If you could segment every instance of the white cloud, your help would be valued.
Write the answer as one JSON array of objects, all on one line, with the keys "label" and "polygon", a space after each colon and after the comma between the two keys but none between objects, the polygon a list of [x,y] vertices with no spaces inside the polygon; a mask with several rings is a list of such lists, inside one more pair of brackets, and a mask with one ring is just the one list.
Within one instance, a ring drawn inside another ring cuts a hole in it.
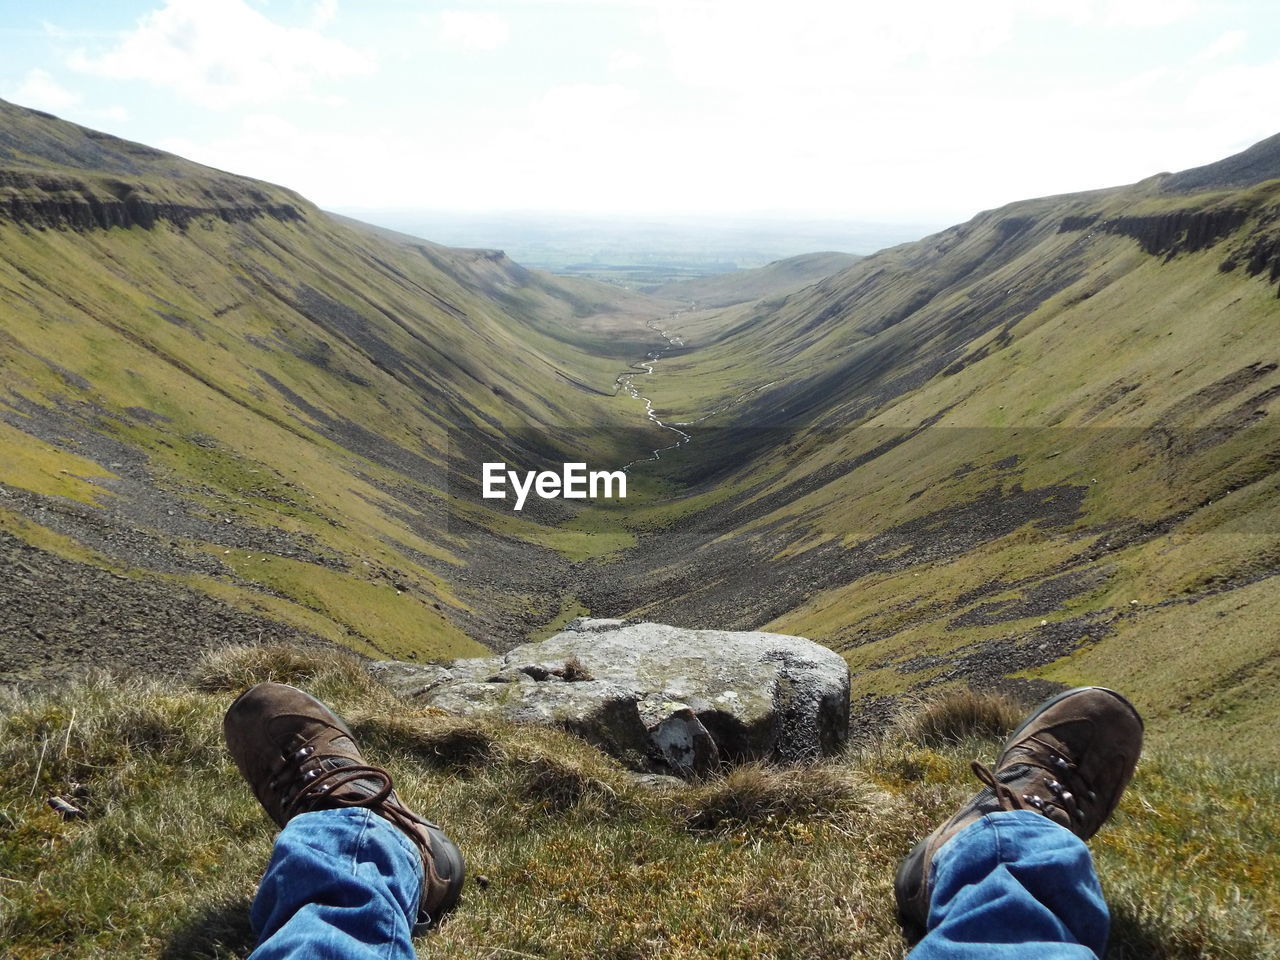
[{"label": "white cloud", "polygon": [[575,127],[594,127],[595,122],[603,118],[620,117],[636,100],[635,93],[623,86],[614,84],[568,84],[552,88],[536,100],[531,107],[533,118],[540,125]]},{"label": "white cloud", "polygon": [[1199,11],[1199,0],[1032,0],[1024,7],[1028,12],[1052,19],[1061,19],[1080,26],[1096,26],[1134,28],[1163,26],[1187,20]]},{"label": "white cloud", "polygon": [[11,90],[6,91],[4,98],[25,106],[50,111],[63,110],[78,104],[82,98],[79,94],[63,86],[44,70],[37,68],[29,70],[19,85]]},{"label": "white cloud", "polygon": [[608,64],[608,69],[610,73],[628,72],[645,66],[649,63],[646,58],[634,51],[620,49],[613,52],[610,56]]},{"label": "white cloud", "polygon": [[440,11],[436,19],[439,38],[447,47],[476,52],[492,52],[505,46],[510,38],[510,25],[507,19],[498,14],[490,12],[455,10]]},{"label": "white cloud", "polygon": [[[331,132],[300,126],[279,115],[265,112],[248,112],[225,134],[209,138],[166,138],[155,143],[159,148],[216,168],[284,185],[312,199],[322,199],[343,185],[368,177],[367,150],[377,156],[390,149],[371,131]],[[379,174],[391,174],[379,164]]]},{"label": "white cloud", "polygon": [[67,39],[72,34],[64,28],[47,20],[41,20],[41,27],[48,36],[54,39]]},{"label": "white cloud", "polygon": [[1245,30],[1229,30],[1221,35],[1194,58],[1196,62],[1205,62],[1222,58],[1235,53],[1242,49],[1248,39]]},{"label": "white cloud", "polygon": [[1137,27],[1163,26],[1187,20],[1199,10],[1197,0],[1108,0],[1097,3],[1100,21],[1106,26]]},{"label": "white cloud", "polygon": [[115,123],[123,123],[128,121],[131,115],[125,107],[117,104],[94,111],[94,115],[103,120]]},{"label": "white cloud", "polygon": [[688,84],[738,91],[832,92],[874,88],[884,84],[884,71],[910,64],[906,79],[922,85],[945,79],[941,74],[962,63],[977,61],[999,47],[1011,36],[1017,6],[1014,0],[987,0],[980,4],[955,3],[951,0],[902,0],[893,4],[843,4],[820,0],[792,0],[784,5],[768,0],[744,0],[731,6],[716,0],[692,0],[680,5],[661,4],[656,8],[673,72]]},{"label": "white cloud", "polygon": [[[93,50],[90,68],[173,86],[189,98],[241,109],[201,117],[183,142],[126,132],[209,164],[283,183],[326,205],[740,213],[766,210],[893,219],[959,217],[1021,197],[1110,185],[1215,159],[1267,134],[1280,65],[1247,65],[1240,26],[1254,34],[1256,25],[1208,17],[1209,3],[1190,0],[894,0],[893,4],[760,0],[458,0],[400,5],[397,34],[380,39],[381,87],[350,90],[326,81],[370,66],[365,58],[319,29],[334,22],[335,0],[168,0],[165,7]],[[541,61],[489,56],[422,57],[423,40],[456,54],[499,51],[538,36],[520,31],[535,3],[561,42]],[[107,89],[133,109],[139,124],[150,122],[149,90],[137,85]],[[289,97],[336,109],[288,110],[271,102]],[[305,29],[291,30],[254,11],[282,19],[288,9]],[[1192,15],[1199,19],[1172,30],[1153,28]],[[340,108],[371,92],[378,99]],[[1117,43],[1134,55],[1115,56]]]},{"label": "white cloud", "polygon": [[338,0],[317,0],[311,15],[310,23],[312,30],[319,30],[324,28],[337,16]]},{"label": "white cloud", "polygon": [[1263,63],[1229,65],[1198,77],[1184,105],[1189,118],[1199,129],[1233,133],[1236,138],[1245,138],[1241,148],[1275,133],[1274,93],[1280,86],[1280,58]]},{"label": "white cloud", "polygon": [[172,90],[184,98],[214,109],[311,97],[313,89],[320,82],[371,72],[375,66],[370,57],[339,40],[322,35],[317,29],[286,26],[274,22],[242,0],[168,0],[163,7],[143,16],[132,30],[124,34],[110,51],[95,56],[78,51],[71,59],[70,66],[87,74],[116,79],[137,79]]}]

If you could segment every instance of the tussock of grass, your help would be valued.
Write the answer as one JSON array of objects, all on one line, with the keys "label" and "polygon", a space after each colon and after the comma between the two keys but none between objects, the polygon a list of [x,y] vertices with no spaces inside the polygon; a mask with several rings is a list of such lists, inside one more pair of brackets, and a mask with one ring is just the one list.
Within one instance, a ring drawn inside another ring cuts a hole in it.
[{"label": "tussock of grass", "polygon": [[[716,779],[662,791],[648,790],[610,759],[567,733],[456,718],[399,701],[369,681],[348,655],[252,647],[225,652],[205,662],[194,681],[100,677],[54,693],[5,700],[0,711],[0,935],[7,958],[244,957],[253,945],[246,914],[275,832],[233,769],[220,741],[221,715],[240,688],[271,676],[297,682],[329,699],[350,721],[370,759],[391,769],[404,800],[443,824],[488,886],[470,885],[458,914],[418,947],[430,958],[531,956],[611,958],[902,957],[902,945],[893,917],[891,878],[899,857],[977,788],[966,768],[974,756],[989,760],[1000,746],[991,738],[927,747],[897,736],[845,758],[789,769],[748,766]],[[1144,762],[1118,814],[1091,845],[1116,916],[1115,958],[1275,957],[1280,935],[1280,782],[1270,773],[1156,755]],[[87,816],[64,821],[45,804],[50,795],[71,795]]]},{"label": "tussock of grass", "polygon": [[511,765],[515,773],[513,786],[517,795],[523,797],[525,815],[535,812],[555,813],[579,806],[600,813],[611,813],[620,794],[606,779],[592,775],[589,763],[583,763],[580,759],[560,757],[550,753],[511,757]]},{"label": "tussock of grass", "polygon": [[895,726],[898,732],[907,739],[923,746],[957,745],[973,738],[1004,738],[1017,726],[1025,712],[1022,706],[999,694],[963,688],[950,688],[931,699],[905,705]]},{"label": "tussock of grass", "polygon": [[736,768],[723,777],[685,792],[677,801],[677,809],[689,825],[696,829],[718,829],[769,825],[811,820],[846,821],[876,801],[875,788],[850,770],[832,766],[816,765],[780,768],[750,763]]},{"label": "tussock of grass", "polygon": [[360,656],[340,648],[310,649],[277,644],[235,645],[205,655],[192,670],[191,683],[201,692],[231,692],[236,694],[258,683],[267,682],[285,683],[302,688],[321,698],[333,695],[344,697],[385,695],[383,689],[366,673]]}]

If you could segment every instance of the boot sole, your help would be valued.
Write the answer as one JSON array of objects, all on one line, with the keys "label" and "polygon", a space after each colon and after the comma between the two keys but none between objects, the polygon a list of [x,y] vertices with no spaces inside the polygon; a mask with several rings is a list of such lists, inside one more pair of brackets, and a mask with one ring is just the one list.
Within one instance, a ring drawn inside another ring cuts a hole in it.
[{"label": "boot sole", "polygon": [[458,847],[439,828],[428,828],[430,837],[432,862],[438,876],[447,881],[448,886],[444,898],[427,915],[429,919],[428,927],[434,927],[449,913],[454,910],[460,901],[465,879],[465,861]]},{"label": "boot sole", "polygon": [[927,837],[917,843],[906,857],[900,863],[895,875],[894,887],[897,920],[909,948],[925,937],[929,904],[922,888],[927,864],[923,862],[929,838]]}]

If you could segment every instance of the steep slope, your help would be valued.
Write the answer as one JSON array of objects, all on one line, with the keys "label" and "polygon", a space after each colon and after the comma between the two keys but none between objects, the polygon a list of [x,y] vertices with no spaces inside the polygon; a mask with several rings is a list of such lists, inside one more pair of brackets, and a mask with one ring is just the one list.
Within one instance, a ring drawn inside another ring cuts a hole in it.
[{"label": "steep slope", "polygon": [[[0,443],[0,526],[25,541],[129,577],[171,582],[313,635],[404,656],[470,653],[509,643],[558,610],[557,578],[567,557],[614,550],[626,540],[546,524],[572,517],[572,505],[549,504],[537,521],[472,497],[481,458],[531,467],[595,453],[612,467],[633,455],[625,427],[635,421],[611,396],[619,363],[657,338],[644,326],[640,298],[582,282],[570,286],[520,268],[498,253],[391,242],[371,230],[337,222],[291,191],[213,170],[9,104],[0,103]],[[47,660],[91,662],[115,625],[105,584],[75,623],[40,623],[21,611],[44,609],[20,575],[9,579],[6,608],[20,613],[2,672],[10,679],[26,670],[20,650],[42,648]],[[164,635],[140,619],[134,641],[149,648],[183,647],[185,637]],[[24,562],[16,547],[2,552],[7,571]],[[243,625],[208,639],[242,637]]]},{"label": "steep slope", "polygon": [[1125,188],[1011,204],[921,241],[883,252],[783,301],[681,316],[672,325],[685,344],[669,352],[645,386],[662,420],[684,425],[694,438],[655,467],[690,484],[690,496],[635,515],[636,528],[664,528],[642,540],[635,572],[591,585],[583,600],[596,614],[634,614],[686,624],[765,627],[815,637],[845,652],[869,717],[885,695],[956,681],[1041,688],[1044,681],[1109,683],[1132,691],[1163,732],[1249,756],[1280,757],[1270,735],[1280,692],[1280,442],[1274,424],[1280,392],[1280,184],[1277,166],[1250,164],[1252,185],[1188,194],[1172,189],[1190,180],[1165,175]]},{"label": "steep slope", "polygon": [[1174,193],[1191,193],[1214,189],[1247,187],[1280,176],[1280,133],[1262,141],[1239,153],[1219,161],[1199,167],[1190,169],[1163,179],[1161,186],[1164,191]]},{"label": "steep slope", "polygon": [[690,303],[702,307],[722,307],[791,294],[847,268],[860,259],[857,255],[834,252],[820,252],[782,259],[758,268],[678,281],[646,289],[653,296]]}]

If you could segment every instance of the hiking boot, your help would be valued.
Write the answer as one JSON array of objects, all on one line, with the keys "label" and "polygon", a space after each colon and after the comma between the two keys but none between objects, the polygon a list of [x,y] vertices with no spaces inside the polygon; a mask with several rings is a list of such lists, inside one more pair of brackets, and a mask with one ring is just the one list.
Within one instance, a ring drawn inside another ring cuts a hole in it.
[{"label": "hiking boot", "polygon": [[393,824],[410,838],[421,855],[424,877],[418,925],[434,925],[458,903],[464,878],[464,861],[458,849],[438,827],[406,808],[395,792],[389,772],[364,762],[347,724],[318,700],[292,686],[264,682],[242,693],[226,712],[223,727],[226,744],[238,768],[271,819],[282,828],[293,817],[303,812],[348,807],[365,807]]},{"label": "hiking boot", "polygon": [[1134,771],[1142,747],[1143,723],[1135,708],[1119,693],[1100,687],[1081,687],[1064,692],[1039,705],[1008,738],[993,770],[974,761],[974,774],[986,786],[955,815],[917,845],[900,864],[895,880],[898,919],[909,945],[915,945],[926,933],[929,905],[929,873],[934,854],[959,831],[985,815],[999,811],[1032,810],[1065,827],[1085,841],[1092,837],[1115,809]]}]

